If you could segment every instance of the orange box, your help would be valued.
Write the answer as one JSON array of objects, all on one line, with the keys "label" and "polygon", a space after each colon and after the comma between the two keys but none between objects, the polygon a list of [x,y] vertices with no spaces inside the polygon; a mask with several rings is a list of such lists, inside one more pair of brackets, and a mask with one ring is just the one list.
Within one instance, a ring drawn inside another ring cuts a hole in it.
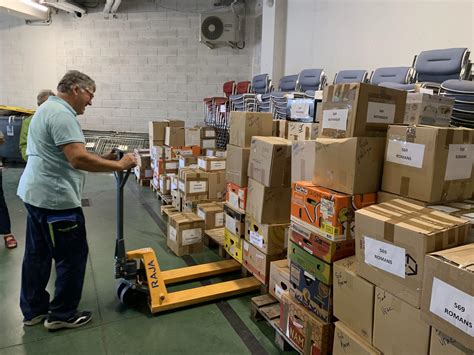
[{"label": "orange box", "polygon": [[321,235],[332,240],[354,239],[355,211],[356,210],[376,203],[376,193],[370,193],[359,195],[348,195],[317,186],[310,181],[301,181],[292,183],[291,216],[292,220]]},{"label": "orange box", "polygon": [[201,152],[201,148],[198,146],[182,146],[180,147],[164,147],[164,154],[166,159],[177,159],[178,154],[179,155],[188,155],[199,156]]},{"label": "orange box", "polygon": [[245,214],[246,205],[247,199],[247,187],[241,187],[233,183],[229,182],[227,183],[226,198],[226,202],[233,208],[240,212]]}]

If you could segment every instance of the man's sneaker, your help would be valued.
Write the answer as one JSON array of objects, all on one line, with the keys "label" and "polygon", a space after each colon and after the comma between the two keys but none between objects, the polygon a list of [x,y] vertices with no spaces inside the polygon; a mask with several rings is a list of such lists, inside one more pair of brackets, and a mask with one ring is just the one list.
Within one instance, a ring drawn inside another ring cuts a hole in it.
[{"label": "man's sneaker", "polygon": [[92,313],[88,311],[81,311],[83,312],[78,312],[73,316],[67,320],[63,320],[55,319],[53,316],[49,315],[48,319],[44,323],[45,328],[52,330],[56,330],[64,328],[75,328],[80,327],[88,323],[91,319]]},{"label": "man's sneaker", "polygon": [[23,319],[23,324],[26,326],[33,326],[44,322],[48,315],[46,314],[41,314],[43,315],[39,315],[31,319],[27,320],[28,319]]}]

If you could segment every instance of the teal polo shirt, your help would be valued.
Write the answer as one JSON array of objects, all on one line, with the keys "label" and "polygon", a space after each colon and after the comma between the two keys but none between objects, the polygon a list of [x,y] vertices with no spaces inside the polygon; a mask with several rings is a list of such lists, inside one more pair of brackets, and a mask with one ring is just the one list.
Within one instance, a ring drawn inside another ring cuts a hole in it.
[{"label": "teal polo shirt", "polygon": [[37,207],[55,210],[60,210],[81,207],[81,198],[86,176],[86,172],[72,167],[59,146],[76,142],[85,143],[85,139],[74,109],[65,101],[58,97],[52,96],[40,106],[34,115],[29,128],[27,140],[27,149],[28,161],[19,183],[17,194],[24,202]]}]

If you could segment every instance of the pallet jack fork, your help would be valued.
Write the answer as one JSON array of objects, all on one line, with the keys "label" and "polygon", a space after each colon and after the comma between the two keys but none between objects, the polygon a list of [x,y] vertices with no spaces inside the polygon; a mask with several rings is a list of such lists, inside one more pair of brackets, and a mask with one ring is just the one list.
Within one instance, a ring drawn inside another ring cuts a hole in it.
[{"label": "pallet jack fork", "polygon": [[[241,269],[241,265],[233,259],[163,271],[161,271],[155,254],[152,248],[144,248],[125,252],[125,246],[123,228],[123,190],[131,170],[115,172],[115,176],[117,183],[117,232],[115,254],[115,278],[119,280],[117,291],[117,296],[124,305],[134,305],[143,294],[147,294],[151,313],[155,313],[201,303],[258,290],[261,284],[255,277],[249,277],[173,292],[168,292],[166,286],[173,284],[195,280],[201,278],[214,276],[236,271]],[[123,152],[116,151],[119,158],[123,156]]]}]

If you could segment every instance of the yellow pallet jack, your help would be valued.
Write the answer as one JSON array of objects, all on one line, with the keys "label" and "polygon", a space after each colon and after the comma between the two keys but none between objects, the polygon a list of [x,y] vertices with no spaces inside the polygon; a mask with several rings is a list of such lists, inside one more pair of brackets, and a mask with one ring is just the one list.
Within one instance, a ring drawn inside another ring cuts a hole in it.
[{"label": "yellow pallet jack", "polygon": [[[201,303],[258,290],[262,284],[254,277],[249,277],[173,292],[168,292],[166,287],[169,285],[234,272],[241,269],[241,264],[232,259],[169,270],[161,271],[153,249],[149,248],[144,248],[126,252],[123,229],[123,217],[124,213],[123,202],[123,190],[131,170],[115,172],[115,176],[117,184],[117,232],[115,252],[115,278],[119,280],[117,288],[117,296],[122,303],[128,306],[134,306],[143,295],[147,295],[150,311],[156,313]],[[123,156],[123,152],[115,150],[119,159]]]}]

